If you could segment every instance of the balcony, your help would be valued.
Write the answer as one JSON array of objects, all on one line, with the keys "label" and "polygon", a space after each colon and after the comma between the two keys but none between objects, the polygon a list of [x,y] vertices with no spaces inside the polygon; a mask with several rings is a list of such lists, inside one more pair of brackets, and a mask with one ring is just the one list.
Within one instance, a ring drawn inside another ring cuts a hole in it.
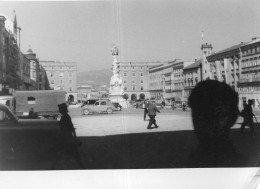
[{"label": "balcony", "polygon": [[196,86],[184,86],[184,88],[185,90],[192,89]]},{"label": "balcony", "polygon": [[253,83],[260,82],[260,78],[252,78],[248,79],[239,79],[239,81],[237,82],[242,83]]}]

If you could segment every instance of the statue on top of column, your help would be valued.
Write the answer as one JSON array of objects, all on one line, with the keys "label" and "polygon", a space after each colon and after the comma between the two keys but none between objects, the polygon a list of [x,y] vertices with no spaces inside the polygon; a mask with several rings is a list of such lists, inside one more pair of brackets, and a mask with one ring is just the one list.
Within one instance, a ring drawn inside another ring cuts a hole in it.
[{"label": "statue on top of column", "polygon": [[113,45],[113,47],[111,49],[112,56],[114,56],[119,55],[119,51],[117,46],[115,45]]}]

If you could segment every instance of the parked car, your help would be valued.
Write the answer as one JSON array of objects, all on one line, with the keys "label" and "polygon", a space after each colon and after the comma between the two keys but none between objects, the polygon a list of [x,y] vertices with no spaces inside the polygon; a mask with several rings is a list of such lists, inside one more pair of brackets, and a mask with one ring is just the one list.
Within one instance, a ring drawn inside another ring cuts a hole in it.
[{"label": "parked car", "polygon": [[118,109],[113,105],[113,103],[111,101],[107,100],[99,100],[94,103],[95,104],[85,105],[83,108],[83,114],[87,115],[91,113],[105,113],[105,112],[109,114],[114,113],[112,112]]},{"label": "parked car", "polygon": [[143,108],[143,105],[144,101],[142,100],[136,100],[133,105],[133,107],[137,109],[138,108]]},{"label": "parked car", "polygon": [[121,111],[122,110],[122,106],[117,102],[114,102],[112,103],[118,111]]},{"label": "parked car", "polygon": [[86,105],[91,105],[95,104],[95,102],[99,100],[95,99],[90,99],[88,100],[83,102],[81,106],[82,107],[84,107]]},{"label": "parked car", "polygon": [[55,147],[58,146],[62,139],[62,134],[59,127],[59,121],[55,120],[43,119],[20,119],[12,112],[8,106],[0,104],[0,158],[7,158],[11,156],[19,157],[23,157],[24,155],[26,159],[28,154],[36,154],[42,156],[55,152]]}]

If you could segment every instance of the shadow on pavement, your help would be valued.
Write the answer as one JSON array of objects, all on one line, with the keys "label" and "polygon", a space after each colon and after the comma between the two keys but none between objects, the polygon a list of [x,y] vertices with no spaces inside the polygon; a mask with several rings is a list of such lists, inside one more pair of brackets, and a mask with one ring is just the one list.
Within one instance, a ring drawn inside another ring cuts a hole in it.
[{"label": "shadow on pavement", "polygon": [[[121,135],[98,137],[91,137],[81,138],[81,139],[85,145],[84,157],[88,169],[133,169],[178,168],[188,168],[187,163],[189,155],[193,150],[195,150],[198,144],[194,131],[173,131],[171,132],[162,132],[144,133]],[[234,144],[248,160],[246,165],[241,165],[241,167],[255,167],[260,159],[260,152],[259,148],[260,144],[260,133],[259,128],[256,128],[259,134],[252,135],[249,131],[242,135],[238,129],[232,129],[231,134],[231,138]]]},{"label": "shadow on pavement", "polygon": [[[87,169],[140,169],[173,168],[187,168],[187,162],[189,154],[194,150],[195,150],[198,144],[194,131],[183,131],[161,132],[158,128],[158,132],[117,135],[97,137],[79,137],[83,144],[79,149],[84,163]],[[243,155],[247,156],[248,160],[246,165],[241,165],[241,167],[256,167],[260,159],[260,128],[255,125],[256,134],[251,134],[247,128],[245,134],[240,134],[239,129],[232,129],[230,135],[231,138],[235,146],[241,151]],[[1,159],[1,170],[49,170],[55,157],[55,153],[41,154],[39,149],[36,154],[27,156],[23,154],[23,158],[16,157],[13,159]],[[55,168],[57,170],[68,170],[79,169],[77,163],[70,157],[64,155]]]}]

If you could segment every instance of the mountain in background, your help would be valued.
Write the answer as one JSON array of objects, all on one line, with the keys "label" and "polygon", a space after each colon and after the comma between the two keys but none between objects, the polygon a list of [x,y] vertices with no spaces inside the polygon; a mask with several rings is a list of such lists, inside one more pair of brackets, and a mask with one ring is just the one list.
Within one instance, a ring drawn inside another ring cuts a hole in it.
[{"label": "mountain in background", "polygon": [[112,74],[112,73],[110,69],[103,69],[101,70],[96,70],[90,71],[78,72],[77,75],[77,85],[92,85],[94,89],[99,89],[97,88],[103,85],[107,85],[108,88],[109,86],[110,81]]}]

